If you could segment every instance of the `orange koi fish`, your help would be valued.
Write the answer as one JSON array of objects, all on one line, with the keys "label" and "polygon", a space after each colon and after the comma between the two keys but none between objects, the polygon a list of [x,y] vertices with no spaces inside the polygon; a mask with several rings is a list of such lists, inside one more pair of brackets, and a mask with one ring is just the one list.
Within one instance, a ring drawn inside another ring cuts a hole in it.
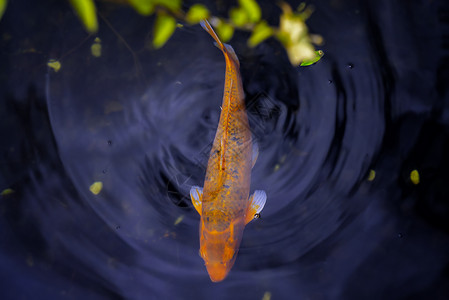
[{"label": "orange koi fish", "polygon": [[266,201],[266,192],[257,189],[249,198],[251,174],[251,169],[257,159],[258,147],[252,141],[244,99],[244,94],[239,69],[239,61],[232,47],[226,44],[222,43],[206,19],[200,24],[214,39],[218,48],[223,52],[226,62],[226,67],[224,93],[220,118],[207,166],[204,188],[197,186],[192,186],[190,194],[193,205],[201,216],[200,227],[200,255],[204,260],[210,279],[214,282],[222,281],[227,275],[235,262],[245,226],[262,210]]}]

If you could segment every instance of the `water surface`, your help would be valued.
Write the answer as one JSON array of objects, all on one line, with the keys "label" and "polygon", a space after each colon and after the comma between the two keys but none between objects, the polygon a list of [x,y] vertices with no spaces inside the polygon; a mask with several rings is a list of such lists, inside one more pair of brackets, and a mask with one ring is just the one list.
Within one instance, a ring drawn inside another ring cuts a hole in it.
[{"label": "water surface", "polygon": [[[345,299],[442,299],[448,296],[449,260],[448,149],[449,104],[446,84],[448,77],[448,9],[441,0],[400,3],[388,1],[310,1],[316,9],[309,22],[310,30],[323,36],[325,57],[317,64],[306,68],[292,68],[282,47],[272,39],[251,50],[245,44],[248,35],[238,32],[231,41],[239,57],[251,128],[261,151],[252,174],[252,190],[264,189],[269,197],[260,218],[247,226],[235,265],[225,282],[211,283],[199,254],[198,227],[199,217],[188,199],[191,185],[202,185],[209,151],[219,118],[224,76],[224,59],[200,26],[179,28],[168,44],[159,50],[150,50],[152,20],[120,6],[99,3],[102,55],[98,59],[90,53],[96,36],[87,36],[67,4],[51,0],[41,5],[11,2],[0,24],[1,35],[0,78],[2,155],[0,189],[12,188],[15,192],[0,198],[0,250],[2,299],[251,299]],[[269,1],[260,3],[268,21],[276,24],[280,9]],[[48,59],[58,59],[63,66],[58,73],[46,66]],[[95,181],[104,184],[98,196],[88,189]],[[413,170],[419,170],[420,182],[414,185],[409,176]]]}]

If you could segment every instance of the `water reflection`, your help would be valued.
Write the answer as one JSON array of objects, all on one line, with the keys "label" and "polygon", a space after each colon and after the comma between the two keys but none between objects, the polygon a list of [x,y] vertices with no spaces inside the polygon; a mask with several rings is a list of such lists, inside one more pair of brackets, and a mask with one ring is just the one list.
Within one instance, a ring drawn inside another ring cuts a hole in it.
[{"label": "water reflection", "polygon": [[[270,40],[254,50],[248,50],[239,34],[232,42],[241,62],[250,121],[261,151],[252,176],[252,190],[265,189],[269,198],[260,218],[247,226],[235,266],[224,283],[212,284],[198,255],[198,216],[187,197],[191,185],[203,181],[207,157],[219,118],[224,65],[221,55],[199,28],[181,29],[162,51],[145,51],[143,39],[152,23],[120,10],[111,10],[106,16],[134,52],[130,51],[106,25],[101,34],[103,52],[100,58],[91,57],[90,47],[95,37],[86,37],[71,12],[55,6],[66,14],[62,25],[45,25],[42,32],[27,25],[27,30],[52,42],[39,46],[43,54],[23,54],[12,60],[23,39],[11,18],[5,15],[2,31],[12,35],[12,40],[2,46],[7,54],[0,63],[8,68],[2,72],[3,126],[1,188],[12,188],[15,192],[1,198],[1,262],[7,271],[0,272],[6,299],[22,298],[63,299],[177,299],[181,298],[260,299],[268,291],[273,299],[309,298],[314,299],[399,298],[447,295],[448,266],[447,173],[447,113],[444,69],[437,70],[439,55],[427,55],[416,43],[426,43],[430,49],[442,49],[439,38],[444,28],[433,19],[438,12],[442,24],[448,12],[436,4],[410,4],[407,8],[385,1],[379,4],[334,1],[329,4],[317,1],[310,26],[325,37],[325,57],[316,65],[298,70],[291,67],[280,45]],[[61,70],[56,73],[43,67],[49,56],[63,56]],[[413,169],[421,171],[421,184],[414,186],[408,176]],[[97,180],[104,184],[98,196],[88,190]],[[366,180],[372,168],[377,175],[372,181]],[[438,27],[430,33],[426,28],[429,23]],[[26,11],[30,19],[43,18]],[[62,34],[49,37],[46,30]],[[11,3],[11,11],[19,10]]]}]

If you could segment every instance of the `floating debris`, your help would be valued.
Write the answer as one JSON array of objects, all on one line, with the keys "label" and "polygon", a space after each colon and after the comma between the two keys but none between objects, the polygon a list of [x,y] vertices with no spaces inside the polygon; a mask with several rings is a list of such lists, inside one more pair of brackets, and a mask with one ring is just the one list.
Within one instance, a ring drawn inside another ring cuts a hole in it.
[{"label": "floating debris", "polygon": [[410,179],[412,183],[416,185],[419,184],[420,180],[420,176],[418,171],[415,169],[416,170],[412,170],[410,174]]},{"label": "floating debris", "polygon": [[102,52],[101,39],[98,37],[96,37],[93,44],[91,46],[91,54],[95,57],[100,57]]},{"label": "floating debris", "polygon": [[99,181],[98,182],[94,182],[90,187],[89,189],[94,195],[98,195],[101,191],[103,186],[103,183]]},{"label": "floating debris", "polygon": [[52,59],[50,59],[47,64],[47,66],[51,68],[56,72],[58,72],[61,68],[61,64],[58,60]]},{"label": "floating debris", "polygon": [[179,216],[175,221],[174,224],[175,226],[179,224],[181,221],[182,223],[182,221],[184,217],[184,215]]},{"label": "floating debris", "polygon": [[271,300],[271,293],[267,291],[266,291],[263,296],[262,300]]},{"label": "floating debris", "polygon": [[376,173],[374,170],[370,170],[368,177],[367,181],[368,180],[369,181],[373,181],[375,179]]},{"label": "floating debris", "polygon": [[2,196],[10,195],[11,194],[15,192],[15,191],[9,188],[5,189],[0,193],[1,197]]}]

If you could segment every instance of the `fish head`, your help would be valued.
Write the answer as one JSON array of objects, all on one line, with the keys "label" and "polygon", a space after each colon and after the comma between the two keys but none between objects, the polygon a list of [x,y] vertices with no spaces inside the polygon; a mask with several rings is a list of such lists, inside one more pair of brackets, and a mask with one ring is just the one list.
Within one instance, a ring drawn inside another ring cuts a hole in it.
[{"label": "fish head", "polygon": [[215,230],[208,230],[206,227],[202,226],[200,244],[200,254],[204,261],[210,278],[214,282],[223,281],[231,269],[235,261],[239,248],[242,236],[243,235],[244,223],[239,221],[240,222],[231,222],[228,228],[219,231]]}]

